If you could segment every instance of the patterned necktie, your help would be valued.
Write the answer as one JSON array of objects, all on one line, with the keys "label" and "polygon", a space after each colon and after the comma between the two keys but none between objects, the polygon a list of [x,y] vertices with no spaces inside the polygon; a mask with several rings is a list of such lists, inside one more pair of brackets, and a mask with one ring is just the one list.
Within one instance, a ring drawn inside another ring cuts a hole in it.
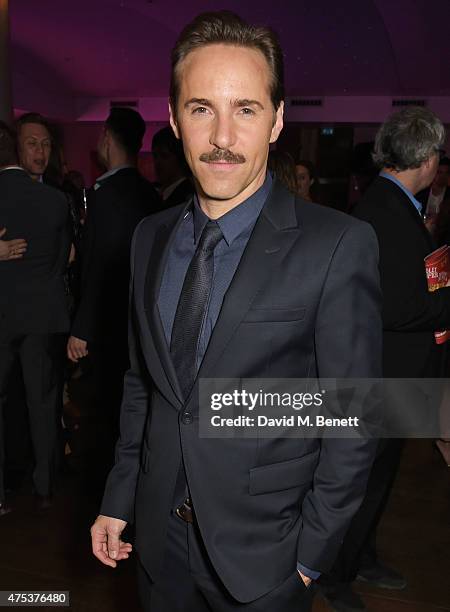
[{"label": "patterned necktie", "polygon": [[179,300],[172,330],[170,352],[184,397],[186,399],[193,385],[197,370],[197,348],[212,286],[214,266],[213,252],[215,248],[224,235],[216,222],[209,221],[206,225],[200,238],[198,246],[187,270]]}]

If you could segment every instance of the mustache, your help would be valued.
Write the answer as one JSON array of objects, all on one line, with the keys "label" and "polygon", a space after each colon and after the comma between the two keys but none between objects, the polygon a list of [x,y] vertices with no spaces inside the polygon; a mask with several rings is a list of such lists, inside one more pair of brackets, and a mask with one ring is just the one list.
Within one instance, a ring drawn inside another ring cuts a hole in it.
[{"label": "mustache", "polygon": [[208,153],[204,153],[200,155],[199,160],[203,162],[212,163],[216,162],[239,163],[245,163],[246,159],[245,156],[239,153],[233,153],[229,150],[215,149]]}]

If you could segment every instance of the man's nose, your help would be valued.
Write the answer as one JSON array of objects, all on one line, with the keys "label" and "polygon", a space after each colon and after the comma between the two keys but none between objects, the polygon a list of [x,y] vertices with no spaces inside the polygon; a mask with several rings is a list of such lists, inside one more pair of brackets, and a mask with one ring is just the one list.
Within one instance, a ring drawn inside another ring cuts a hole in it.
[{"label": "man's nose", "polygon": [[232,117],[216,115],[214,120],[213,127],[210,137],[210,144],[220,149],[229,149],[236,143],[236,137],[235,128]]}]

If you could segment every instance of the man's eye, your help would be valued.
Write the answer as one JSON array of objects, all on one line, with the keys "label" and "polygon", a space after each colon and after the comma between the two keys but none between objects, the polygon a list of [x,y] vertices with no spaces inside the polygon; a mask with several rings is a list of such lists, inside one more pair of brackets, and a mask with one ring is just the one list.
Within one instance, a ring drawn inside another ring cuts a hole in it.
[{"label": "man's eye", "polygon": [[255,114],[254,110],[248,107],[245,107],[241,109],[241,113],[245,115],[253,115]]},{"label": "man's eye", "polygon": [[192,112],[196,114],[204,114],[208,112],[208,109],[205,107],[195,107]]}]

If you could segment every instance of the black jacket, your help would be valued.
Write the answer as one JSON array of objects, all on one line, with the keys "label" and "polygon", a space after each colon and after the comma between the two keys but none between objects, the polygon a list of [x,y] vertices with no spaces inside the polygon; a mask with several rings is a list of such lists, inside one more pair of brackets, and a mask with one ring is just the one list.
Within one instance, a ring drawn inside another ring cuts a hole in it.
[{"label": "black jacket", "polygon": [[83,267],[80,304],[72,326],[72,335],[87,341],[112,342],[126,342],[127,329],[130,245],[134,229],[141,219],[159,209],[161,202],[156,191],[147,180],[142,177],[136,168],[124,168],[102,181],[97,189],[91,189],[88,195],[88,207],[83,255]]},{"label": "black jacket", "polygon": [[380,273],[383,298],[383,373],[385,377],[412,378],[440,376],[443,348],[435,344],[434,331],[450,327],[450,287],[432,293],[428,292],[424,263],[425,256],[432,252],[436,247],[418,212],[402,189],[388,179],[379,176],[368,189],[354,211],[355,216],[370,223],[377,234],[380,252]]},{"label": "black jacket", "polygon": [[67,332],[69,328],[68,308],[63,276],[67,264],[70,247],[70,237],[68,229],[68,206],[65,196],[49,186],[33,181],[24,170],[17,169],[10,169],[0,172],[0,227],[7,227],[6,239],[23,238],[27,240],[28,248],[22,259],[0,262],[0,334],[9,333],[54,333]]}]

